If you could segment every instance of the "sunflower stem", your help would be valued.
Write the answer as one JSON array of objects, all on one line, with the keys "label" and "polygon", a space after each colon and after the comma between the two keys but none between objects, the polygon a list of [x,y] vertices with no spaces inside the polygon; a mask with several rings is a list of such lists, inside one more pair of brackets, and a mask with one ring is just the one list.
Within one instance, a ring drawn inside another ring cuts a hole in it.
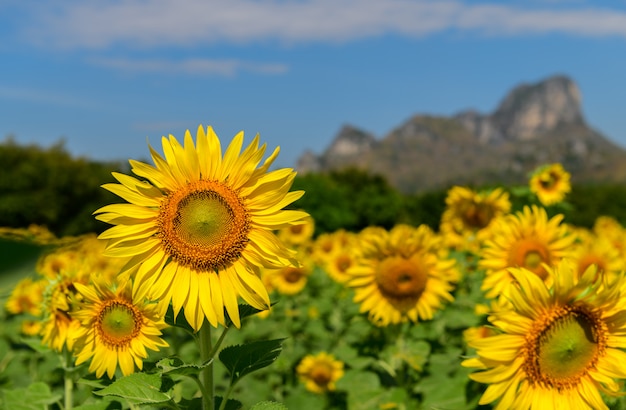
[{"label": "sunflower stem", "polygon": [[65,346],[64,349],[64,399],[64,410],[71,410],[73,407],[73,369],[69,368],[72,366],[72,353]]},{"label": "sunflower stem", "polygon": [[207,363],[206,367],[202,368],[201,373],[202,398],[203,410],[214,410],[214,388],[212,355],[214,352],[211,335],[211,326],[205,319],[199,331],[199,346],[201,361],[203,365]]}]

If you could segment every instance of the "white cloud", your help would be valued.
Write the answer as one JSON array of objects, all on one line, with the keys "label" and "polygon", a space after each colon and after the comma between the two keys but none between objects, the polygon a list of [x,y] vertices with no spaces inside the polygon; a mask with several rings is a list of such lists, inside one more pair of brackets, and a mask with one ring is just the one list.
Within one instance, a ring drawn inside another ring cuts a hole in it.
[{"label": "white cloud", "polygon": [[24,102],[48,105],[60,105],[70,107],[77,107],[93,109],[98,108],[98,104],[86,99],[65,94],[62,92],[15,86],[9,86],[0,84],[0,99],[18,102]]},{"label": "white cloud", "polygon": [[275,63],[261,63],[230,59],[188,59],[179,61],[159,59],[147,59],[143,60],[137,59],[113,58],[95,58],[88,61],[92,64],[103,67],[111,68],[128,72],[139,72],[143,73],[148,72],[172,74],[190,74],[207,75],[234,76],[242,71],[266,74],[281,74],[287,72],[288,68],[285,64]]},{"label": "white cloud", "polygon": [[31,41],[46,47],[61,48],[106,48],[116,44],[132,48],[170,46],[192,47],[198,45],[224,43],[263,43],[271,40],[286,43],[311,42],[341,42],[393,33],[407,36],[418,37],[450,29],[498,35],[515,35],[554,32],[585,36],[626,36],[626,12],[589,6],[560,4],[558,8],[550,3],[534,2],[524,6],[482,2],[463,3],[459,1],[443,0],[232,0],[225,1],[205,0],[124,0],[105,2],[93,0],[50,2],[46,8],[40,2],[32,3],[29,10],[31,14],[19,34]]}]

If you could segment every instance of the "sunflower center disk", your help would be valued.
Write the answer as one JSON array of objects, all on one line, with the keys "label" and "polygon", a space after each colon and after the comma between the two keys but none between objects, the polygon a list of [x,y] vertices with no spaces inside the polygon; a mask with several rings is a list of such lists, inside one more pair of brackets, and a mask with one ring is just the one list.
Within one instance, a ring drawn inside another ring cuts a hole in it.
[{"label": "sunflower center disk", "polygon": [[302,278],[306,276],[306,274],[304,270],[300,268],[286,267],[288,268],[284,268],[283,278],[284,278],[286,282],[291,283],[295,283],[299,282]]},{"label": "sunflower center disk", "polygon": [[484,228],[490,223],[494,216],[494,211],[492,207],[481,203],[474,203],[467,207],[467,208],[463,213],[463,220],[465,225],[474,229],[479,230]]},{"label": "sunflower center disk", "polygon": [[544,245],[532,239],[523,239],[519,241],[512,247],[508,262],[509,266],[516,266],[526,268],[545,280],[547,276],[547,273],[543,266],[544,263],[550,265],[550,254]]},{"label": "sunflower center disk", "polygon": [[230,208],[221,201],[219,197],[210,192],[200,192],[189,196],[183,199],[179,205],[179,211],[174,221],[174,227],[175,233],[187,243],[194,244],[204,247],[214,246],[220,243],[222,239],[231,229],[233,216]]},{"label": "sunflower center disk", "polygon": [[555,320],[538,338],[538,351],[537,362],[542,378],[553,385],[560,386],[578,380],[596,362],[600,348],[596,326],[592,318],[581,312],[571,312]]},{"label": "sunflower center disk", "polygon": [[134,336],[138,330],[139,323],[136,319],[136,315],[133,308],[122,303],[114,303],[104,308],[101,313],[100,318],[100,329],[103,337],[109,344],[116,345],[120,345]]},{"label": "sunflower center disk", "polygon": [[426,287],[428,277],[427,272],[424,267],[412,260],[399,257],[391,257],[382,261],[378,267],[376,278],[380,292],[386,298],[394,305],[402,310],[407,310],[411,308],[416,304]]},{"label": "sunflower center disk", "polygon": [[247,235],[250,229],[249,217],[240,197],[227,186],[215,181],[196,181],[171,194],[161,205],[159,217],[160,236],[166,252],[178,263],[198,271],[216,271],[227,267],[239,258],[248,241]]},{"label": "sunflower center disk", "polygon": [[548,190],[554,187],[555,186],[558,179],[558,176],[554,175],[553,173],[549,173],[546,177],[540,179],[540,183],[542,187],[543,188]]},{"label": "sunflower center disk", "polygon": [[317,364],[311,372],[310,376],[313,381],[319,386],[326,386],[332,379],[333,369],[327,364]]}]

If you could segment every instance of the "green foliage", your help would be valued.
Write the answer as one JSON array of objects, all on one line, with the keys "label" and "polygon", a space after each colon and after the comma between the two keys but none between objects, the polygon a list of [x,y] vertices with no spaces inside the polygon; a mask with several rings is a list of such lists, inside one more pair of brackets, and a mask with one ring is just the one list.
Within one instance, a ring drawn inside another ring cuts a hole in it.
[{"label": "green foliage", "polygon": [[402,209],[402,195],[390,185],[383,177],[355,169],[349,169],[340,171],[334,171],[328,174],[308,174],[296,177],[292,188],[305,190],[306,194],[294,205],[309,212],[316,222],[316,233],[330,232],[340,229],[357,231],[372,225],[390,228],[397,222],[398,215]]},{"label": "green foliage", "polygon": [[163,380],[160,374],[134,373],[121,378],[115,381],[110,385],[100,390],[94,391],[94,394],[101,396],[113,396],[121,398],[130,404],[156,404],[169,402],[173,397],[161,391]]},{"label": "green foliage", "polygon": [[285,339],[278,339],[274,340],[264,340],[251,342],[241,345],[236,345],[227,347],[222,350],[219,355],[219,359],[223,363],[230,374],[232,385],[236,384],[243,377],[255,371],[270,365],[278,358],[282,349],[281,343]]},{"label": "green foliage", "polygon": [[120,164],[96,162],[81,158],[73,158],[65,149],[61,141],[47,149],[34,145],[20,146],[11,139],[7,139],[0,146],[0,161],[3,165],[0,171],[0,226],[15,227],[25,227],[31,224],[45,225],[56,235],[74,235],[101,230],[107,226],[93,219],[92,212],[101,206],[113,202],[115,197],[100,187],[103,183],[112,182],[111,172],[120,169]]},{"label": "green foliage", "polygon": [[62,395],[53,393],[48,385],[42,382],[38,382],[32,384],[25,388],[21,388],[10,390],[3,390],[3,403],[2,401],[3,408],[18,410],[39,410],[58,401],[62,398]]}]

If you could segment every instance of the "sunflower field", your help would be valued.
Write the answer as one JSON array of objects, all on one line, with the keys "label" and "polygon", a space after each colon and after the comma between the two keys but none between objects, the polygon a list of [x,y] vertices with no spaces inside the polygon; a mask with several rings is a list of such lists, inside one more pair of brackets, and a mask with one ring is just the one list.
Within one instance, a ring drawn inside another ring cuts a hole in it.
[{"label": "sunflower field", "polygon": [[[210,128],[199,127],[195,136],[188,131],[180,143],[174,136],[164,137],[160,149],[149,147],[150,161],[129,160],[129,169],[97,168],[93,178],[82,172],[77,190],[85,201],[60,206],[34,193],[23,193],[38,204],[28,222],[18,204],[20,181],[3,181],[13,194],[0,198],[0,209],[15,216],[17,226],[0,227],[0,296],[2,300],[0,336],[0,409],[116,409],[291,410],[450,409],[626,409],[626,230],[623,219],[600,212],[582,217],[574,212],[578,205],[592,208],[599,195],[576,202],[568,171],[556,162],[536,168],[525,185],[482,188],[454,186],[439,195],[416,197],[409,203],[379,178],[352,171],[323,178],[312,175],[297,180],[294,170],[272,168],[278,149],[269,152],[258,136],[246,145],[242,132],[225,143]],[[58,222],[87,212],[91,222]],[[15,155],[15,165],[28,167]]]}]

